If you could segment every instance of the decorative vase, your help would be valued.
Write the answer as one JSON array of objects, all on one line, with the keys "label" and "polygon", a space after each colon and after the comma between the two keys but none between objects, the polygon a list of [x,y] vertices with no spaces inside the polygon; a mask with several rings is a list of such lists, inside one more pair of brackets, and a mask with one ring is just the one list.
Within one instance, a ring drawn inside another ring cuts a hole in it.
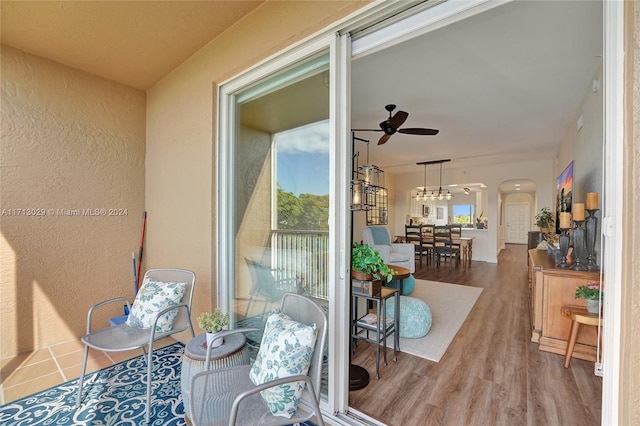
[{"label": "decorative vase", "polygon": [[592,314],[599,314],[600,309],[599,300],[597,299],[586,299],[585,298],[587,311]]},{"label": "decorative vase", "polygon": [[[224,340],[223,338],[219,338],[216,336],[220,333],[211,333],[207,332],[206,335],[206,340],[208,347],[209,345],[213,348],[219,347],[223,344]],[[211,344],[212,339],[213,343]]]},{"label": "decorative vase", "polygon": [[484,229],[484,224],[482,223],[476,223],[476,228],[480,230],[480,229]]}]

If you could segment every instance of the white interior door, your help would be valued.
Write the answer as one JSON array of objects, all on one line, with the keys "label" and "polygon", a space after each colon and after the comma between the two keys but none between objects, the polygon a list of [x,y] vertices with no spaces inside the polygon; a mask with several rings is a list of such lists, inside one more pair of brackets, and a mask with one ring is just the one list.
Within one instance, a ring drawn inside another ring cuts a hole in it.
[{"label": "white interior door", "polygon": [[521,244],[526,244],[528,240],[528,235],[530,220],[530,204],[526,203],[506,203],[506,226],[505,243]]}]

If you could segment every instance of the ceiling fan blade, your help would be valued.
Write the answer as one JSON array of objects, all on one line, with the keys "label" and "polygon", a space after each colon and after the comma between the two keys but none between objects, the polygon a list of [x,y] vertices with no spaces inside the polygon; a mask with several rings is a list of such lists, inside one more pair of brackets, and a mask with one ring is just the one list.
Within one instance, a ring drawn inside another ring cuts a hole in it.
[{"label": "ceiling fan blade", "polygon": [[400,133],[408,134],[421,135],[435,135],[439,133],[438,129],[416,128],[405,128],[397,130]]},{"label": "ceiling fan blade", "polygon": [[381,129],[350,129],[355,132],[366,131],[373,131],[377,132],[384,131]]},{"label": "ceiling fan blade", "polygon": [[405,122],[408,117],[408,113],[404,111],[398,111],[394,116],[389,119],[389,124],[397,129],[399,127]]},{"label": "ceiling fan blade", "polygon": [[380,139],[378,142],[378,145],[381,145],[387,142],[391,136],[392,135],[384,134]]}]

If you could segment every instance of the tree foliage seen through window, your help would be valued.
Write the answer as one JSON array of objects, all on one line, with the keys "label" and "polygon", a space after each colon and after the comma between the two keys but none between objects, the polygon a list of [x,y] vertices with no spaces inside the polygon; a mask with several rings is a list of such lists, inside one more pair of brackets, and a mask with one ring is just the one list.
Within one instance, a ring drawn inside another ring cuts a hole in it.
[{"label": "tree foliage seen through window", "polygon": [[329,195],[316,195],[303,193],[298,196],[290,192],[284,191],[279,185],[277,191],[278,229],[301,230],[321,230],[325,231],[329,230],[328,223]]}]

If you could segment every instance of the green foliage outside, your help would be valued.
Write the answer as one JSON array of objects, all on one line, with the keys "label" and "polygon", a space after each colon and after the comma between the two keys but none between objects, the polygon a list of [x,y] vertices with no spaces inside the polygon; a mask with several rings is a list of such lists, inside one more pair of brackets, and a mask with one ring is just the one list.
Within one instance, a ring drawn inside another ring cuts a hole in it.
[{"label": "green foliage outside", "polygon": [[468,224],[471,223],[471,217],[468,215],[458,215],[454,217],[454,223]]},{"label": "green foliage outside", "polygon": [[329,230],[328,220],[329,202],[329,195],[316,195],[303,193],[298,196],[290,192],[285,191],[278,185],[277,194],[278,224],[278,229],[285,230],[303,230],[314,231],[318,230],[325,231]]}]

